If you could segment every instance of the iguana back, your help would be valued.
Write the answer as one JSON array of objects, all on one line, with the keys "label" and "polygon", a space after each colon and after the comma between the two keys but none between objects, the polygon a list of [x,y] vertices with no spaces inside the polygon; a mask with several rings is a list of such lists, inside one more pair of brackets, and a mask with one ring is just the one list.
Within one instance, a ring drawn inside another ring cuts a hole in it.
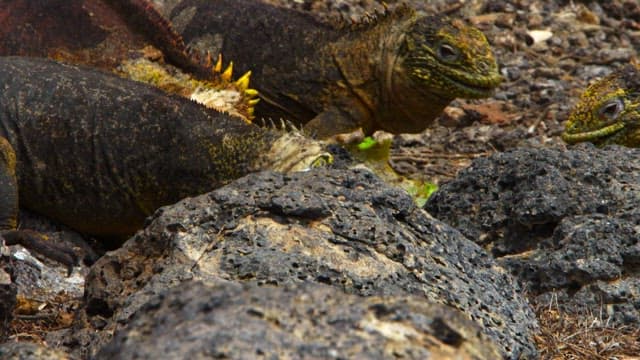
[{"label": "iguana back", "polygon": [[[258,168],[279,134],[266,131],[221,113],[207,109],[181,97],[168,95],[155,88],[98,71],[60,64],[49,60],[9,57],[0,59],[0,137],[6,138],[15,151],[20,205],[55,219],[82,232],[100,236],[115,237],[128,236],[141,227],[144,218],[161,206],[173,203],[185,197],[206,192]],[[9,199],[3,198],[0,207],[15,206]]]},{"label": "iguana back", "polygon": [[[259,88],[264,101],[257,106],[257,113],[276,119],[282,117],[302,123],[309,121],[322,109],[322,94],[330,88],[331,84],[340,80],[341,75],[332,63],[333,59],[325,53],[323,47],[332,43],[344,35],[331,25],[323,23],[304,13],[265,4],[258,1],[230,0],[219,0],[209,1],[190,0],[181,2],[173,9],[171,18],[176,29],[181,32],[185,42],[202,51],[209,51],[213,54],[221,53],[224,57],[233,61],[235,68],[241,73],[252,71],[252,85]],[[308,94],[300,100],[299,93]]]}]

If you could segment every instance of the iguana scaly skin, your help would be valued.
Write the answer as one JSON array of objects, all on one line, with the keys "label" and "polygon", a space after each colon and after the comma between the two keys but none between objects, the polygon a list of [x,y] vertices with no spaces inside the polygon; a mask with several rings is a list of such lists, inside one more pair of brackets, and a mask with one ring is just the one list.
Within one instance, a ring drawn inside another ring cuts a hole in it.
[{"label": "iguana scaly skin", "polygon": [[17,225],[16,216],[18,209],[18,200],[17,183],[15,174],[16,162],[16,155],[8,141],[4,138],[0,137],[0,200],[3,202],[0,205],[0,230],[6,230],[15,229]]},{"label": "iguana scaly skin", "polygon": [[284,171],[304,170],[331,161],[331,156],[316,142],[297,134],[269,130],[245,123],[225,114],[208,109],[182,97],[169,95],[153,87],[101,72],[41,59],[7,57],[0,60],[0,177],[0,223],[4,229],[14,229],[17,209],[16,186],[11,179],[15,169],[20,205],[61,222],[81,232],[101,237],[123,239],[142,227],[144,219],[159,207],[216,188],[250,172],[265,169]]},{"label": "iguana scaly skin", "polygon": [[[0,8],[0,56],[20,55],[25,56],[46,57],[73,64],[87,65],[110,71],[117,71],[122,75],[153,83],[168,91],[173,91],[217,109],[231,111],[248,120],[252,118],[255,90],[248,89],[249,73],[246,73],[237,80],[233,81],[231,67],[224,69],[213,59],[188,50],[179,34],[174,31],[169,22],[158,13],[148,0],[13,0],[3,2]],[[132,60],[133,55],[150,46],[155,47],[160,56],[155,56],[152,66],[140,66]]]},{"label": "iguana scaly skin", "polygon": [[501,80],[495,60],[486,38],[479,30],[459,20],[420,14],[407,7],[401,7],[390,13],[376,16],[362,24],[337,26],[319,21],[311,14],[274,6],[255,0],[183,0],[171,10],[170,18],[174,27],[192,48],[219,53],[234,61],[234,67],[242,72],[252,70],[252,84],[259,92],[262,99],[255,110],[258,117],[285,118],[299,124],[306,124],[306,129],[322,138],[362,128],[366,135],[380,129],[395,133],[423,131],[453,98],[483,98],[489,96]]},{"label": "iguana scaly skin", "polygon": [[600,146],[610,144],[617,144],[632,147],[640,147],[640,68],[630,64],[614,72],[588,87],[571,113],[565,127],[562,137],[564,141],[570,144],[588,141]]}]

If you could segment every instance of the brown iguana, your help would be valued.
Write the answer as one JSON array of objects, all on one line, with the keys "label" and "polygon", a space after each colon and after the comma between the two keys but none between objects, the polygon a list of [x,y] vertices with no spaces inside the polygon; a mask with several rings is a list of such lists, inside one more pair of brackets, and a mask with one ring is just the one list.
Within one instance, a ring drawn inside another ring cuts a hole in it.
[{"label": "brown iguana", "polygon": [[[159,14],[148,0],[13,0],[2,4],[0,12],[0,56],[14,55],[46,57],[68,63],[86,65],[116,72],[138,80],[147,81],[168,91],[175,92],[214,108],[229,111],[237,110],[237,114],[247,119],[251,119],[256,91],[248,88],[249,72],[232,82],[231,66],[223,70],[220,61],[216,62],[188,50],[181,38],[173,29],[168,21]],[[142,62],[140,52],[155,61]]]},{"label": "brown iguana", "polygon": [[569,117],[562,135],[563,140],[570,144],[587,141],[598,145],[617,144],[632,147],[640,147],[640,67],[630,64],[619,69],[588,87],[582,95]]},{"label": "brown iguana", "polygon": [[20,205],[65,224],[81,232],[103,238],[123,239],[142,227],[144,219],[159,207],[176,202],[180,199],[209,191],[250,172],[268,168],[279,171],[303,170],[330,162],[332,158],[318,143],[294,132],[283,132],[257,127],[178,96],[170,95],[153,87],[98,71],[36,58],[0,57],[0,200],[0,230],[8,230],[16,228],[17,205],[16,186],[19,190]]},{"label": "brown iguana", "polygon": [[215,54],[220,53],[234,61],[235,68],[242,72],[252,70],[252,84],[259,92],[262,100],[256,107],[257,117],[285,118],[299,124],[306,124],[306,129],[322,138],[362,128],[367,135],[379,129],[394,133],[423,131],[453,98],[483,98],[489,96],[502,79],[486,37],[477,29],[458,19],[450,19],[441,15],[425,16],[405,6],[367,20],[364,24],[338,26],[317,20],[312,14],[275,6],[256,0],[182,0],[170,10],[170,21],[189,46]]}]

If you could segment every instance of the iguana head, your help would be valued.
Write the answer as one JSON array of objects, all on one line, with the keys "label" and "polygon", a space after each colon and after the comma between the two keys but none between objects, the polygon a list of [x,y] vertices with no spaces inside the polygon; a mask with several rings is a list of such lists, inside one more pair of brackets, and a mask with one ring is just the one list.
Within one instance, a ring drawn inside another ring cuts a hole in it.
[{"label": "iguana head", "polygon": [[597,145],[616,144],[632,147],[640,147],[640,69],[633,65],[627,65],[588,87],[571,113],[565,127],[562,137],[564,141],[570,144],[588,141]]},{"label": "iguana head", "polygon": [[411,77],[419,84],[424,84],[427,92],[449,99],[458,98],[484,98],[490,96],[502,80],[493,54],[485,35],[478,29],[459,19],[451,19],[440,16],[419,16],[405,35],[404,45],[401,47],[399,56]]}]

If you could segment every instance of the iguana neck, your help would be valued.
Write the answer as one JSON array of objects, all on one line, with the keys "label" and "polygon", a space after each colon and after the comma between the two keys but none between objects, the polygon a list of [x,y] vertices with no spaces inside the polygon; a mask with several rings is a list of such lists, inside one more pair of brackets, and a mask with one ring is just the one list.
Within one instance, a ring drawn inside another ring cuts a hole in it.
[{"label": "iguana neck", "polygon": [[395,38],[387,37],[384,49],[384,59],[380,63],[380,78],[384,80],[381,93],[383,96],[381,102],[379,115],[381,119],[379,122],[384,130],[394,133],[414,133],[423,131],[428,123],[432,122],[455,97],[446,97],[430,92],[425,84],[416,82],[409,72],[409,67],[404,63],[405,58],[401,56],[401,49],[403,45],[405,36],[419,15],[414,14],[398,24],[390,33]]},{"label": "iguana neck", "polygon": [[403,13],[401,19],[382,18],[378,24],[353,31],[334,47],[334,60],[340,71],[345,85],[358,101],[350,111],[369,119],[362,124],[366,133],[372,130],[383,130],[396,133],[403,132],[421,132],[425,127],[425,122],[432,122],[454,98],[445,98],[428,92],[424,84],[418,85],[406,71],[400,53],[406,32],[419,16],[412,12]]}]

